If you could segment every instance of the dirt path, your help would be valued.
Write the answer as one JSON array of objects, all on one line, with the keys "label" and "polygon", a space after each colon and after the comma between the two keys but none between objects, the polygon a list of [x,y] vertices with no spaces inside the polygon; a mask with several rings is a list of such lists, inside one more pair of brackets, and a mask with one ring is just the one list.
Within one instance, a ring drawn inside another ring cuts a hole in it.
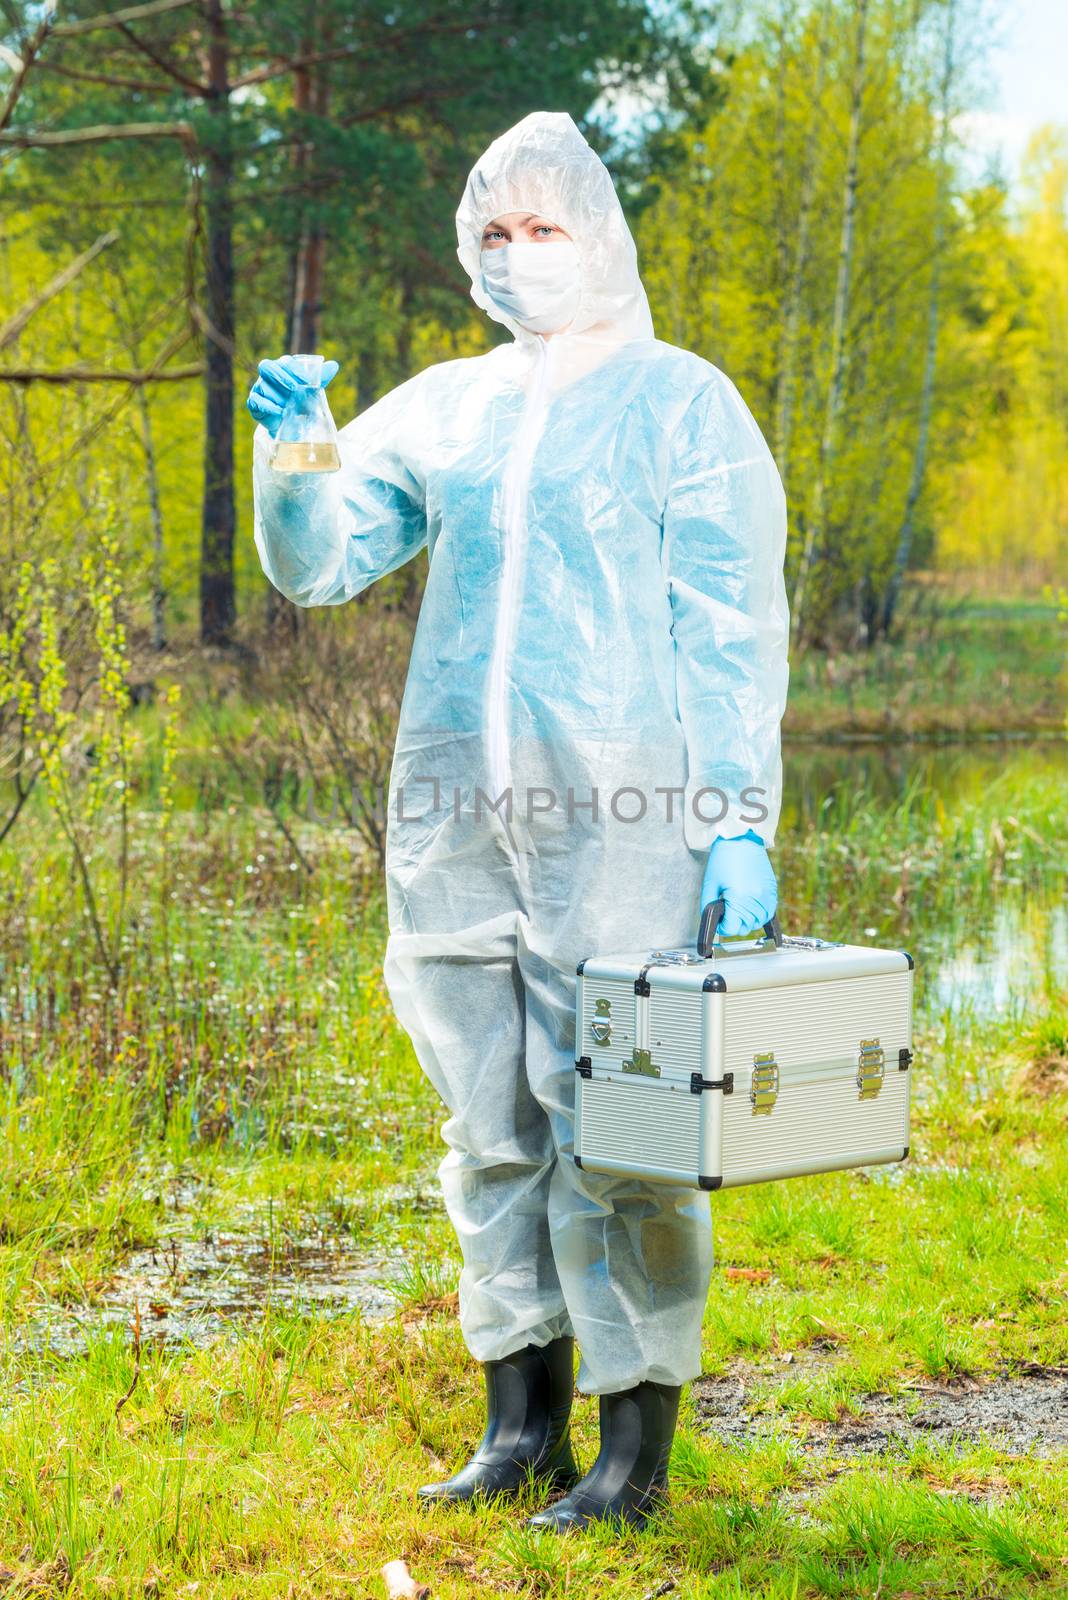
[{"label": "dirt path", "polygon": [[[833,1424],[776,1410],[752,1412],[750,1407],[766,1397],[767,1374],[740,1366],[724,1377],[699,1379],[692,1388],[700,1425],[710,1433],[728,1439],[791,1435],[806,1452],[869,1455],[925,1437],[943,1443],[987,1443],[1015,1454],[1049,1455],[1068,1449],[1068,1372],[1041,1369],[997,1377],[988,1382],[930,1383],[918,1385],[897,1398],[878,1393],[862,1397],[860,1415],[846,1415]],[[759,1380],[760,1399],[751,1391]]]}]

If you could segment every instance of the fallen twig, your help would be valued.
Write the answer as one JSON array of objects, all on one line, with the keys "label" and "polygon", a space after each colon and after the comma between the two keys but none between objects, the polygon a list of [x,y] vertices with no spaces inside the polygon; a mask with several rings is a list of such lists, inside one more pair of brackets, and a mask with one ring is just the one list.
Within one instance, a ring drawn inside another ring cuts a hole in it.
[{"label": "fallen twig", "polygon": [[401,1559],[388,1562],[382,1569],[382,1575],[387,1587],[389,1600],[427,1600],[431,1592],[429,1586],[418,1582],[412,1578],[407,1563]]},{"label": "fallen twig", "polygon": [[132,1328],[133,1340],[134,1369],[130,1383],[126,1391],[117,1401],[115,1405],[115,1413],[116,1419],[123,1408],[133,1395],[139,1381],[141,1362],[141,1319],[139,1302],[135,1302]]}]

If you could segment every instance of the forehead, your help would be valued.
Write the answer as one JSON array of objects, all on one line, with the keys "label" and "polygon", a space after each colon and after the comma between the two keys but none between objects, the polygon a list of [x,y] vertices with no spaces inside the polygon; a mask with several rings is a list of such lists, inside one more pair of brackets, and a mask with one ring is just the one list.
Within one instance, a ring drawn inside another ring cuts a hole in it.
[{"label": "forehead", "polygon": [[498,214],[486,224],[486,228],[501,225],[516,227],[523,226],[532,221],[539,222],[554,222],[552,218],[543,213],[520,210]]}]

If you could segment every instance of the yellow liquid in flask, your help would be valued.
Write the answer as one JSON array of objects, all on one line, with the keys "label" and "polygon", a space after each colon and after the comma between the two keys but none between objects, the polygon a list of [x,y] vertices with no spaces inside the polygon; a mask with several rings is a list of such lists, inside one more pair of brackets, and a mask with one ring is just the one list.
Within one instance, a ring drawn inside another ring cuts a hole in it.
[{"label": "yellow liquid in flask", "polygon": [[270,465],[274,470],[285,473],[328,472],[339,470],[340,460],[338,448],[335,442],[277,441],[270,458]]}]

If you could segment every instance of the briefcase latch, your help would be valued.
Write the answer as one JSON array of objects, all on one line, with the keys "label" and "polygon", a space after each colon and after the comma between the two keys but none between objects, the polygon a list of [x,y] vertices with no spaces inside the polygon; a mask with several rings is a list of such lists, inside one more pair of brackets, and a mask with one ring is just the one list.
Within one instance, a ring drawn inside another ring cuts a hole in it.
[{"label": "briefcase latch", "polygon": [[858,1061],[857,1085],[862,1098],[874,1098],[879,1092],[882,1086],[885,1074],[885,1052],[878,1038],[860,1041]]},{"label": "briefcase latch", "polygon": [[749,1096],[755,1112],[765,1113],[771,1111],[778,1096],[780,1081],[779,1067],[772,1052],[763,1052],[754,1055]]},{"label": "briefcase latch", "polygon": [[596,1043],[601,1046],[607,1046],[610,1042],[612,1029],[611,1024],[611,1002],[606,998],[596,998],[594,1005],[595,1016],[591,1021],[591,1032]]}]

